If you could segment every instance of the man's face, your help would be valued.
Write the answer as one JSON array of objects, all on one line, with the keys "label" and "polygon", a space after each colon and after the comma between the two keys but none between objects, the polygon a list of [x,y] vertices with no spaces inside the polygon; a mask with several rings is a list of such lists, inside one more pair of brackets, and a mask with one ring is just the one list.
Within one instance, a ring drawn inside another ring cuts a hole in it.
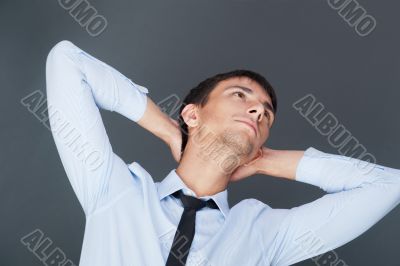
[{"label": "man's face", "polygon": [[199,122],[218,137],[224,143],[234,150],[236,154],[245,158],[250,159],[257,155],[259,148],[264,144],[268,137],[270,128],[274,120],[274,115],[272,109],[272,104],[271,99],[265,91],[257,82],[245,77],[235,77],[220,82],[209,95],[208,101],[204,107],[198,109]]}]

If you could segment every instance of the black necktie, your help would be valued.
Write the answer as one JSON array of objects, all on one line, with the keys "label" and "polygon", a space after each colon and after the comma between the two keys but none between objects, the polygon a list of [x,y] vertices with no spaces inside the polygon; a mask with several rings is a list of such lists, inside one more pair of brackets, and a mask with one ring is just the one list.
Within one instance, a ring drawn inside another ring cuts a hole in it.
[{"label": "black necktie", "polygon": [[176,232],[174,238],[169,255],[167,261],[166,266],[181,266],[185,265],[189,252],[190,247],[194,237],[195,229],[195,225],[196,211],[206,206],[211,208],[218,209],[218,207],[215,202],[211,199],[205,201],[192,196],[186,195],[180,190],[172,194],[175,198],[180,198],[184,207],[184,211],[183,212]]}]

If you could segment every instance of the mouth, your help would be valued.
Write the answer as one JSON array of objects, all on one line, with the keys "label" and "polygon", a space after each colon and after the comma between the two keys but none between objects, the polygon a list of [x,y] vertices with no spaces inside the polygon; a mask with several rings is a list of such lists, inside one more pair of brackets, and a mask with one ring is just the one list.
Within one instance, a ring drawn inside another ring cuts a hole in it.
[{"label": "mouth", "polygon": [[257,131],[254,125],[249,122],[240,120],[235,120],[238,122],[244,123],[245,124],[252,129],[254,133],[257,137],[257,134],[258,136]]}]

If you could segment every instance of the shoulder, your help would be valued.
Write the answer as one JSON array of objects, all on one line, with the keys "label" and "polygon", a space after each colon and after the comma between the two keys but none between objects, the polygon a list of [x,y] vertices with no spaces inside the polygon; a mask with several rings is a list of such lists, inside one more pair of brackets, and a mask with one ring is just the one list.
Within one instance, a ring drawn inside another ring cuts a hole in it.
[{"label": "shoulder", "polygon": [[143,188],[147,188],[156,186],[155,185],[154,180],[150,173],[139,163],[135,161],[134,162],[127,164],[128,168],[132,175],[132,180],[135,185],[139,185]]},{"label": "shoulder", "polygon": [[276,223],[281,222],[288,214],[289,209],[283,209],[273,208],[268,204],[264,203],[264,202],[254,198],[250,198],[242,200],[230,209],[235,213],[240,214],[248,218],[252,218],[254,221],[259,220],[264,222],[269,221]]},{"label": "shoulder", "polygon": [[237,205],[237,208],[249,208],[254,209],[267,208],[271,208],[269,205],[257,199],[253,198],[248,198],[242,200],[235,205],[235,208]]},{"label": "shoulder", "polygon": [[253,198],[248,198],[242,200],[233,206],[231,209],[232,214],[237,214],[248,218],[245,219],[251,218],[255,218],[260,215],[260,213],[268,212],[269,211],[273,209],[267,204],[257,199]]}]

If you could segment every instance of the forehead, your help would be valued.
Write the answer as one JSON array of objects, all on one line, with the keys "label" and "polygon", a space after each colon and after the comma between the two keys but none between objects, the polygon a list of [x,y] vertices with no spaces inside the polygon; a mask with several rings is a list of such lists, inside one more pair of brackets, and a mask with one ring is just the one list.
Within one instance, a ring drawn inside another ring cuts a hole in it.
[{"label": "forehead", "polygon": [[222,94],[226,89],[230,87],[239,86],[246,87],[250,89],[258,96],[260,100],[264,102],[269,102],[271,105],[271,99],[263,87],[255,81],[247,77],[234,77],[223,81],[219,82],[212,92],[211,91],[210,96],[218,96]]}]

